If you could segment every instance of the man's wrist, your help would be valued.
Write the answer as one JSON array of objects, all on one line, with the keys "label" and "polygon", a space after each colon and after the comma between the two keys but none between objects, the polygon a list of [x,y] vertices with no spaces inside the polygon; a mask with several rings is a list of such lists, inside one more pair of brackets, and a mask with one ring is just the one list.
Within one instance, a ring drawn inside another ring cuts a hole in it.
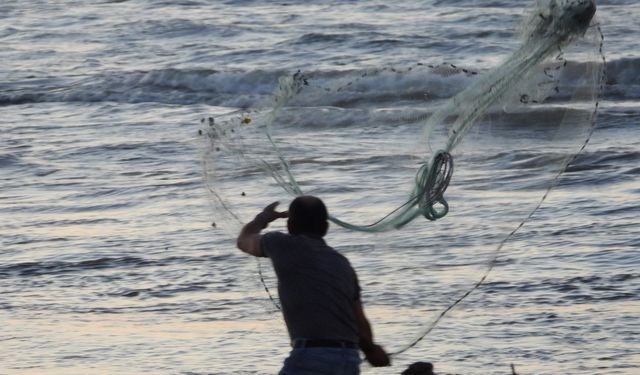
[{"label": "man's wrist", "polygon": [[269,221],[264,212],[260,212],[254,219],[253,222],[261,228],[259,229],[263,229],[267,227],[270,221]]},{"label": "man's wrist", "polygon": [[362,351],[365,352],[372,350],[374,347],[375,349],[376,344],[370,341],[368,342],[360,342],[359,345]]}]

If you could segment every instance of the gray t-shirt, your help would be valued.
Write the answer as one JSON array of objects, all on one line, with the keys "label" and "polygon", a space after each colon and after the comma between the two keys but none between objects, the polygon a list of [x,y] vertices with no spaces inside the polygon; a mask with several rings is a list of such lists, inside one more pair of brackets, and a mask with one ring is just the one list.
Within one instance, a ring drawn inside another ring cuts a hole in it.
[{"label": "gray t-shirt", "polygon": [[325,243],[324,239],[301,235],[291,235],[279,232],[270,232],[262,235],[261,248],[265,256],[271,258],[278,280],[278,290],[284,317],[291,339],[321,339],[342,340],[358,343],[358,332],[354,302],[360,299],[360,290],[356,274],[347,259]]}]

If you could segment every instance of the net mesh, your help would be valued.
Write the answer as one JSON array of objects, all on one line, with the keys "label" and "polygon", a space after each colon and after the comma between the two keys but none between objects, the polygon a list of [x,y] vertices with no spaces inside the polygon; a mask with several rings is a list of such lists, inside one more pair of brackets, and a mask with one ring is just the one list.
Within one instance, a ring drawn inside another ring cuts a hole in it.
[{"label": "net mesh", "polygon": [[[558,74],[567,64],[563,49],[585,33],[595,10],[594,3],[586,0],[568,1],[541,1],[531,13],[523,28],[524,40],[520,48],[498,67],[475,81],[467,88],[449,99],[430,115],[423,126],[422,144],[427,146],[418,169],[409,198],[390,213],[374,223],[367,225],[352,224],[332,216],[334,223],[355,230],[375,232],[400,228],[420,215],[434,221],[448,213],[448,205],[441,195],[425,200],[425,191],[433,190],[433,186],[426,186],[429,174],[437,155],[453,152],[473,126],[483,118],[492,107],[501,106],[506,111],[513,111],[515,98],[522,104],[539,104],[553,92],[560,93]],[[217,181],[216,170],[211,169],[212,161],[220,159],[211,154],[217,152],[232,157],[235,166],[247,164],[266,173],[283,189],[291,195],[303,195],[304,191],[294,175],[287,153],[277,144],[274,128],[287,129],[283,124],[297,124],[302,127],[306,119],[321,119],[329,125],[351,120],[367,126],[383,120],[375,110],[354,110],[359,98],[352,94],[367,90],[378,91],[379,98],[386,95],[365,83],[373,76],[384,79],[403,79],[419,82],[412,73],[416,66],[403,70],[386,68],[379,71],[365,72],[354,78],[350,74],[327,85],[315,84],[316,80],[300,72],[281,78],[267,109],[255,109],[234,114],[217,122],[211,117],[205,131],[212,145],[206,156],[206,178],[208,182]],[[215,185],[209,183],[215,202],[236,221],[240,220]],[[447,75],[461,72],[456,66],[430,66],[431,72]],[[411,111],[400,122],[418,123],[426,115]],[[409,83],[403,96],[408,99],[421,91],[415,84]],[[359,119],[344,118],[344,113],[333,113],[336,107],[349,108]],[[436,202],[443,206],[441,210],[434,209]],[[375,100],[375,94],[366,96],[367,100]],[[573,142],[579,137],[568,137]],[[392,77],[383,77],[390,72]]]},{"label": "net mesh", "polygon": [[[309,70],[281,77],[272,97],[259,105],[203,120],[205,181],[212,200],[215,223],[234,237],[259,206],[288,195],[315,194],[327,200],[333,222],[351,230],[379,232],[405,227],[401,230],[375,239],[377,251],[397,251],[399,244],[409,244],[419,251],[435,254],[429,245],[474,254],[452,259],[437,272],[446,281],[455,273],[457,281],[444,294],[426,302],[431,306],[442,306],[439,313],[416,334],[406,321],[391,326],[395,334],[417,336],[408,343],[393,351],[398,354],[419,343],[451,309],[482,284],[492,270],[506,242],[536,212],[571,161],[586,144],[593,129],[603,75],[602,33],[591,19],[596,6],[589,0],[557,1],[536,1],[522,26],[522,45],[494,70],[483,72],[450,64],[417,63],[409,67],[325,72]],[[385,293],[411,294],[403,284],[390,279],[384,286]],[[407,225],[419,216],[433,220],[447,216],[436,223]],[[405,272],[406,264],[380,271],[392,276]],[[490,260],[461,267],[469,257]],[[388,299],[389,306],[402,306],[402,297]],[[265,275],[267,292],[274,284],[273,275]],[[479,281],[472,278],[479,272],[483,275]],[[362,224],[363,217],[376,218]],[[423,239],[428,234],[432,235],[427,243]]]}]

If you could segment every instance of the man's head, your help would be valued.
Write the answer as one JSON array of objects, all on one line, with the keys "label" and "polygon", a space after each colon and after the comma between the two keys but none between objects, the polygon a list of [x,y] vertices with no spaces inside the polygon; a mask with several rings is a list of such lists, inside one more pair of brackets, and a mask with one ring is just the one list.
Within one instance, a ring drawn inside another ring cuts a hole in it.
[{"label": "man's head", "polygon": [[328,219],[328,213],[325,205],[319,198],[312,196],[301,196],[296,198],[291,202],[288,212],[289,216],[287,224],[289,232],[293,235],[305,233],[317,236],[322,237],[326,234],[329,226]]}]

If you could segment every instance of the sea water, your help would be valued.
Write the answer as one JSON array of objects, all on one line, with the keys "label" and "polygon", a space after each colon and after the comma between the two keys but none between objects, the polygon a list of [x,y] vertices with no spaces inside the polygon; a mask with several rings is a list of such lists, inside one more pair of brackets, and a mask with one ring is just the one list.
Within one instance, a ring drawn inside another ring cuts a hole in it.
[{"label": "sea water", "polygon": [[[518,27],[529,4],[521,1],[437,0],[395,2],[281,1],[77,1],[11,0],[0,3],[0,334],[0,374],[275,374],[289,349],[283,321],[259,280],[256,261],[235,249],[233,234],[212,225],[216,218],[203,184],[200,119],[256,105],[268,98],[280,76],[303,70],[322,71],[326,76],[390,67],[447,63],[482,73],[497,65],[519,45]],[[637,24],[640,7],[634,0],[598,1],[597,19],[605,36],[607,78],[593,137],[537,213],[502,250],[487,282],[459,305],[418,345],[393,359],[393,368],[373,369],[363,364],[364,374],[397,374],[414,361],[432,361],[438,373],[475,374],[511,374],[510,363],[522,374],[640,374],[640,274],[639,175],[640,63]],[[447,306],[483,275],[498,241],[523,218],[506,219],[490,210],[506,200],[488,191],[478,207],[486,207],[482,221],[456,216],[453,201],[451,221],[415,223],[390,247],[381,235],[364,235],[333,228],[326,240],[350,259],[359,274],[365,307],[378,341],[391,351],[409,342]],[[407,129],[369,129],[358,123],[339,128],[288,125],[292,138],[322,144],[326,168],[305,171],[324,184],[330,210],[381,215],[382,198],[374,193],[395,172],[392,139],[409,139],[415,134]],[[267,181],[229,172],[228,180],[256,213],[273,198],[263,190]],[[464,79],[431,77],[428,90],[445,99],[469,84]],[[376,89],[399,97],[408,90],[407,81],[373,80]],[[513,163],[537,157],[512,151],[502,162]],[[268,263],[261,264],[272,294],[274,281]],[[358,189],[347,186],[343,176],[358,176]],[[503,221],[500,233],[488,231],[487,223]],[[361,150],[357,164],[347,150]],[[350,173],[337,174],[344,161]],[[283,206],[291,198],[282,192]],[[271,227],[284,231],[282,222]]]}]

